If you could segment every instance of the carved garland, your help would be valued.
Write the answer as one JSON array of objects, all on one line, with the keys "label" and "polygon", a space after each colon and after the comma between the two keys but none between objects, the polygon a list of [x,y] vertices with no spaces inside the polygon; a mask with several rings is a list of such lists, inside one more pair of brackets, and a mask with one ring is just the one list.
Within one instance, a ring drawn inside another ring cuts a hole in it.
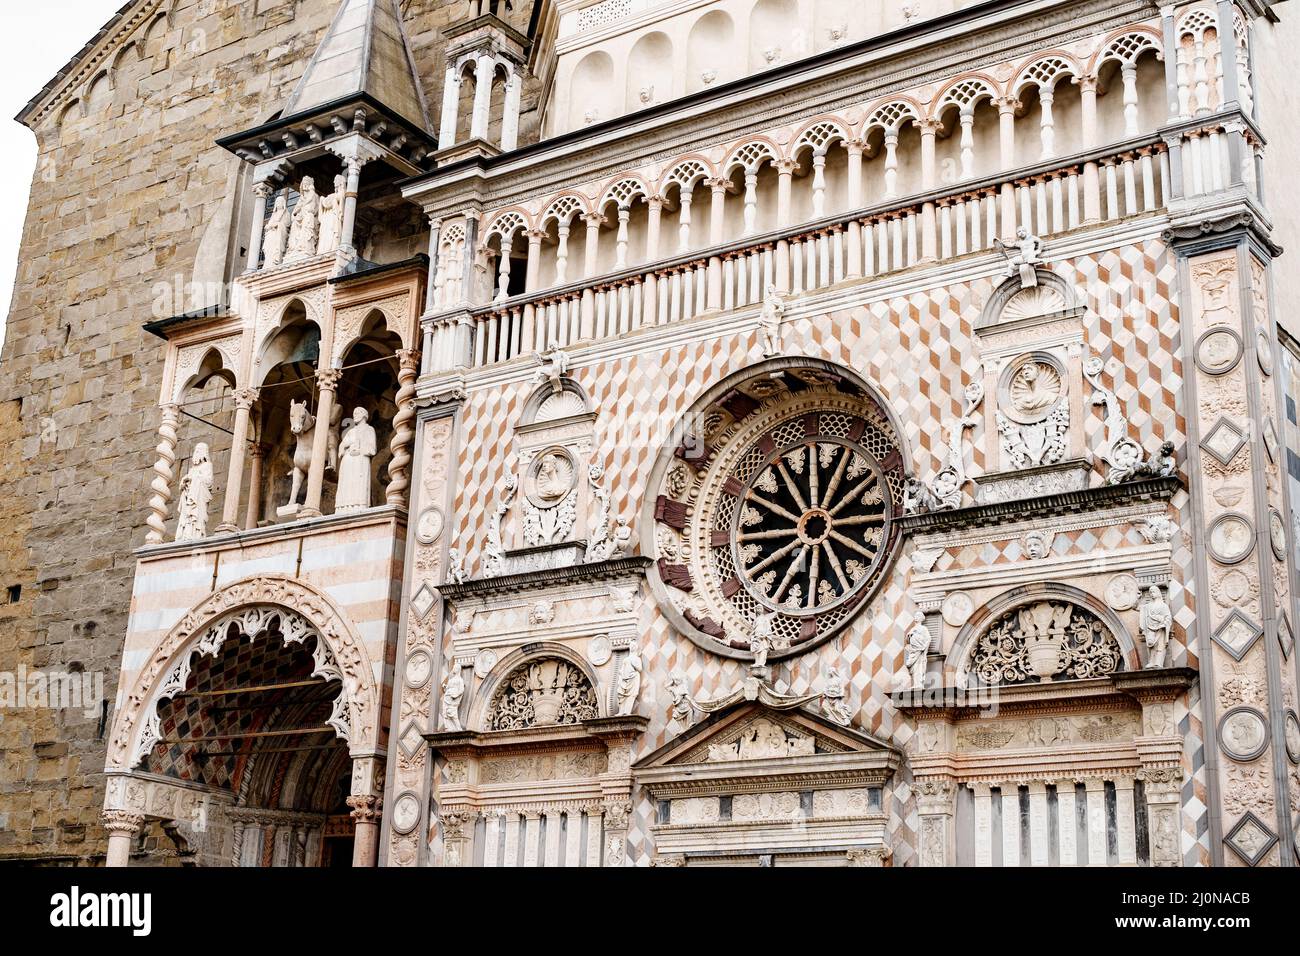
[{"label": "carved garland", "polygon": [[188,678],[195,653],[216,654],[233,622],[250,634],[263,634],[276,616],[286,643],[302,643],[310,633],[317,637],[313,675],[343,682],[329,722],[350,745],[352,753],[376,747],[378,699],[368,655],[338,609],[324,594],[298,581],[274,575],[241,580],[213,594],[184,615],[160,643],[145,664],[118,717],[108,753],[108,766],[126,770],[139,765],[159,738],[157,709],[160,702],[180,692]]},{"label": "carved garland", "polygon": [[591,682],[578,667],[558,658],[543,658],[524,662],[508,674],[494,695],[487,719],[489,730],[519,730],[537,726],[576,724],[599,716],[597,697]]},{"label": "carved garland", "polygon": [[975,681],[982,685],[1045,683],[1064,678],[1079,680],[1106,676],[1123,668],[1123,653],[1117,639],[1099,618],[1084,608],[1066,601],[1041,601],[1015,608],[1003,614],[975,642],[959,674],[959,682]]}]

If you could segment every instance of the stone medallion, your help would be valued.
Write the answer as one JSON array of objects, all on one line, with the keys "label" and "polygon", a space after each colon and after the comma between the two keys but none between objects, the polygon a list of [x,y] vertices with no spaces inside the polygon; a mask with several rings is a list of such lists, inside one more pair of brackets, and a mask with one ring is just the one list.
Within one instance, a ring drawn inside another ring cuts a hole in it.
[{"label": "stone medallion", "polygon": [[1266,375],[1272,375],[1274,367],[1274,359],[1271,341],[1266,331],[1262,329],[1256,333],[1257,358],[1261,371]]},{"label": "stone medallion", "polygon": [[1243,343],[1236,331],[1226,327],[1216,327],[1208,330],[1201,335],[1195,346],[1195,360],[1197,365],[1203,372],[1213,375],[1222,375],[1232,370],[1240,360],[1243,350]]},{"label": "stone medallion", "polygon": [[428,681],[433,669],[432,656],[426,651],[420,648],[408,656],[405,668],[406,681],[409,686],[415,688],[422,687]]},{"label": "stone medallion", "polygon": [[1208,547],[1212,557],[1219,563],[1229,565],[1239,563],[1250,555],[1254,547],[1254,533],[1248,519],[1240,513],[1231,512],[1218,517],[1210,526],[1208,536]]},{"label": "stone medallion", "polygon": [[941,607],[941,615],[946,624],[952,627],[961,627],[968,621],[974,609],[973,600],[969,594],[963,591],[957,591],[949,594],[944,600]]},{"label": "stone medallion", "polygon": [[1240,762],[1248,762],[1260,756],[1268,746],[1267,725],[1264,716],[1254,708],[1242,706],[1231,709],[1223,715],[1219,725],[1220,744],[1225,753],[1233,759]]},{"label": "stone medallion", "polygon": [[1130,574],[1119,574],[1112,577],[1107,583],[1104,594],[1106,602],[1111,608],[1117,611],[1128,611],[1137,605],[1140,595],[1140,587],[1136,578]]},{"label": "stone medallion", "polygon": [[444,525],[442,510],[436,507],[428,507],[421,512],[416,523],[415,533],[418,541],[422,544],[427,545],[432,544],[440,538]]},{"label": "stone medallion", "polygon": [[474,673],[480,679],[485,679],[495,667],[498,661],[498,655],[492,648],[483,648],[477,654],[474,661]]},{"label": "stone medallion", "polygon": [[529,501],[538,508],[548,509],[554,507],[571,492],[577,483],[576,465],[572,456],[566,448],[556,447],[542,452],[534,460],[528,470],[525,486],[525,493]]},{"label": "stone medallion", "polygon": [[1063,375],[1061,369],[1047,357],[1035,354],[1023,357],[1015,364],[1000,390],[999,407],[1009,418],[1021,424],[1029,424],[1042,421],[1052,412],[1064,392]]},{"label": "stone medallion", "polygon": [[1285,561],[1287,547],[1287,532],[1284,519],[1276,509],[1270,509],[1269,522],[1270,545],[1275,557],[1279,561]]},{"label": "stone medallion", "polygon": [[1289,759],[1293,764],[1300,764],[1300,719],[1295,710],[1291,709],[1286,712],[1284,719],[1284,731],[1286,751]]},{"label": "stone medallion", "polygon": [[588,660],[595,666],[602,666],[610,660],[612,653],[612,645],[607,635],[597,635],[590,640],[587,651]]},{"label": "stone medallion", "polygon": [[1239,569],[1229,569],[1218,577],[1211,580],[1211,593],[1216,602],[1225,607],[1238,606],[1254,595],[1255,589],[1251,578]]},{"label": "stone medallion", "polygon": [[399,795],[393,804],[391,814],[393,827],[398,833],[405,834],[411,832],[418,825],[420,818],[420,803],[416,794],[410,791],[406,791]]}]

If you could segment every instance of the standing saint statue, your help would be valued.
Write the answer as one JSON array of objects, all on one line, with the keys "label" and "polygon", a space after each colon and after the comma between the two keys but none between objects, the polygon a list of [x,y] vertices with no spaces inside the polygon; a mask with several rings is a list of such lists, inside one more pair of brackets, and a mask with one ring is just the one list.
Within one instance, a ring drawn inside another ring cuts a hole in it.
[{"label": "standing saint statue", "polygon": [[1156,669],[1165,667],[1169,639],[1172,623],[1172,611],[1157,586],[1151,585],[1147,593],[1148,601],[1140,608],[1139,625],[1149,651],[1148,656],[1147,669]]},{"label": "standing saint statue", "polygon": [[637,648],[632,648],[620,666],[617,678],[617,715],[628,716],[634,712],[641,687],[643,663]]},{"label": "standing saint statue", "polygon": [[908,689],[924,690],[927,662],[927,656],[932,640],[931,632],[925,623],[924,613],[917,612],[914,625],[907,633],[904,664],[908,672]]},{"label": "standing saint statue", "polygon": [[[279,266],[284,258],[290,222],[286,195],[282,192],[276,198],[272,212],[265,226],[263,244],[264,268],[272,268]],[[255,262],[252,267],[257,268]]]},{"label": "standing saint statue", "polygon": [[368,411],[358,406],[353,413],[353,424],[343,434],[339,448],[340,458],[335,503],[335,513],[360,510],[370,507],[371,491],[371,460],[378,450],[375,429],[368,424]]},{"label": "standing saint statue", "polygon": [[320,198],[315,189],[312,177],[302,178],[299,189],[299,200],[294,210],[289,234],[288,249],[284,261],[294,261],[312,257],[316,255],[320,214]]},{"label": "standing saint statue", "polygon": [[204,443],[197,443],[194,449],[189,470],[181,479],[179,491],[178,519],[175,538],[177,542],[201,539],[207,535],[208,510],[213,496],[213,472],[208,445]]},{"label": "standing saint statue", "polygon": [[319,236],[317,246],[317,254],[324,254],[336,251],[341,244],[344,196],[346,188],[345,176],[335,176],[333,193],[320,199],[320,213]]},{"label": "standing saint statue", "polygon": [[441,730],[445,732],[454,732],[463,730],[459,715],[460,705],[466,689],[465,682],[459,673],[453,671],[444,683],[440,706]]}]

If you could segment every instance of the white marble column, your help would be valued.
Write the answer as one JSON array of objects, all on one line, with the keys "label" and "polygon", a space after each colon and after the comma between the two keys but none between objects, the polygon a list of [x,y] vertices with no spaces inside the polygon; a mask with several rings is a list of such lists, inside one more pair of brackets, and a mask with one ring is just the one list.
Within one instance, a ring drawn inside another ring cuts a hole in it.
[{"label": "white marble column", "polygon": [[1064,778],[1056,782],[1058,821],[1058,851],[1059,865],[1065,867],[1078,865],[1077,833],[1077,809],[1075,785],[1073,778]]},{"label": "white marble column", "polygon": [[1029,812],[1029,857],[1031,866],[1039,867],[1048,865],[1049,857],[1049,826],[1046,784],[1042,782],[1032,782],[1028,784]]},{"label": "white marble column", "polygon": [[1039,87],[1040,110],[1041,159],[1049,159],[1055,155],[1055,136],[1053,112],[1054,88],[1044,84]]},{"label": "white marble column", "polygon": [[1107,866],[1106,822],[1104,796],[1104,781],[1090,777],[1084,780],[1086,795],[1086,815],[1088,842],[1088,866]]},{"label": "white marble column", "polygon": [[992,807],[991,788],[988,783],[978,782],[968,785],[973,792],[974,812],[974,832],[973,836],[975,860],[976,867],[992,867]]},{"label": "white marble column", "polygon": [[481,53],[476,57],[475,74],[475,89],[470,138],[487,140],[489,126],[492,83],[496,63],[492,55],[487,53]]},{"label": "white marble column", "polygon": [[522,83],[518,70],[512,69],[506,84],[500,148],[504,151],[514,150],[518,144],[518,135],[520,112],[520,102]]},{"label": "white marble column", "polygon": [[270,197],[275,191],[273,186],[266,181],[253,185],[254,201],[246,267],[246,271],[253,272],[259,270],[263,243],[267,204]]},{"label": "white marble column", "polygon": [[440,149],[445,149],[455,144],[455,135],[458,117],[460,90],[460,69],[457,65],[448,67],[445,73],[442,107],[438,145]]},{"label": "white marble column", "polygon": [[1001,788],[1002,859],[1004,868],[1020,866],[1021,823],[1018,785],[1013,782],[1003,782]]},{"label": "white marble column", "polygon": [[885,155],[884,160],[884,198],[888,200],[897,198],[898,192],[897,178],[898,174],[898,158],[897,154],[898,132],[895,128],[887,131],[884,136]]},{"label": "white marble column", "polygon": [[320,517],[321,500],[328,447],[329,424],[333,409],[337,387],[342,375],[341,369],[326,368],[316,371],[316,381],[318,392],[316,418],[316,428],[314,432],[305,501],[299,513],[300,517]]},{"label": "white marble column", "polygon": [[226,489],[223,504],[222,520],[216,530],[223,533],[238,531],[244,467],[249,443],[251,410],[260,395],[256,388],[237,389],[233,394],[236,410],[228,468]]}]

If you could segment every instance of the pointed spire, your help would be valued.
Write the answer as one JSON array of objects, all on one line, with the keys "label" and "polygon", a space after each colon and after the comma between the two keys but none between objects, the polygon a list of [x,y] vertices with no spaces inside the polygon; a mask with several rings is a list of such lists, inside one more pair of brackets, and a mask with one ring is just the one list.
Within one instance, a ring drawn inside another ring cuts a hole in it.
[{"label": "pointed spire", "polygon": [[411,49],[396,0],[343,0],[324,39],[313,56],[283,111],[285,117],[293,116],[363,92],[427,133],[431,131],[428,111]]}]

